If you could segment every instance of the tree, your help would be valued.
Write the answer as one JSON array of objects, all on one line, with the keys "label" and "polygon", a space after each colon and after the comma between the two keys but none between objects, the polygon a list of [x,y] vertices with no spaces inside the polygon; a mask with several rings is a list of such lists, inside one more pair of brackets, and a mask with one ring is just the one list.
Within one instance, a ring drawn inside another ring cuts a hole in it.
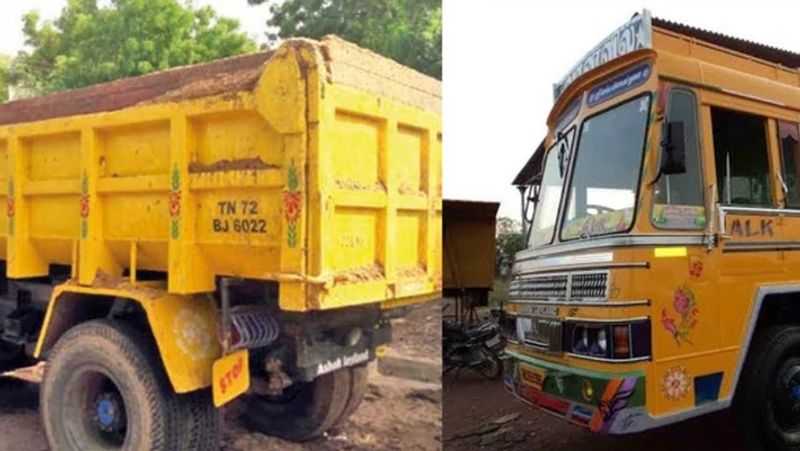
[{"label": "tree", "polygon": [[194,9],[190,1],[183,5],[177,0],[112,0],[108,6],[98,6],[98,0],[68,0],[59,17],[53,21],[41,21],[38,12],[32,10],[23,17],[23,32],[31,52],[22,52],[17,56],[11,81],[38,92],[45,92],[74,88],[167,69],[172,67],[196,63],[253,51],[256,47],[254,42],[241,30],[238,20],[220,17],[209,7]]},{"label": "tree", "polygon": [[513,263],[514,255],[523,249],[524,245],[519,221],[506,217],[501,217],[497,220],[496,231],[496,270],[499,275],[503,275],[503,268],[509,266]]},{"label": "tree", "polygon": [[0,103],[8,101],[9,94],[8,89],[9,81],[8,83],[9,68],[12,61],[12,57],[5,55],[0,55]]},{"label": "tree", "polygon": [[267,35],[273,44],[278,40],[293,37],[306,37],[318,39],[327,34],[334,34],[437,78],[441,79],[442,69],[442,19],[441,0],[247,0],[251,4],[268,4],[272,15],[267,24],[276,31]]}]

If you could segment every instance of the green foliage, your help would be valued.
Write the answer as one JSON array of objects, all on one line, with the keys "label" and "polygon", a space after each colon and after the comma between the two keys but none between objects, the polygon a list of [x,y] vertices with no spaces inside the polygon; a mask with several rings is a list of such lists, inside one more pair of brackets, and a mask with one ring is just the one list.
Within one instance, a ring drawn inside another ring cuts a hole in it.
[{"label": "green foliage", "polygon": [[524,244],[521,232],[521,227],[519,221],[506,217],[502,217],[497,220],[496,233],[496,271],[498,275],[502,273],[503,267],[510,268],[515,254],[524,248]]},{"label": "green foliage", "polygon": [[247,0],[251,4],[268,4],[272,15],[267,24],[276,31],[268,36],[272,42],[291,37],[306,37],[318,39],[327,34],[334,34],[437,78],[442,79],[442,17],[441,0]]},{"label": "green foliage", "polygon": [[13,58],[9,56],[5,55],[0,55],[0,103],[8,101],[8,82],[9,68]]},{"label": "green foliage", "polygon": [[209,7],[194,9],[189,1],[184,5],[177,0],[112,0],[108,6],[100,7],[97,0],[68,0],[59,17],[53,21],[41,21],[38,12],[32,10],[23,17],[23,32],[32,51],[18,54],[11,81],[37,92],[46,92],[74,88],[167,69],[172,67],[197,63],[256,50],[255,43],[241,31],[237,20],[220,17]]}]

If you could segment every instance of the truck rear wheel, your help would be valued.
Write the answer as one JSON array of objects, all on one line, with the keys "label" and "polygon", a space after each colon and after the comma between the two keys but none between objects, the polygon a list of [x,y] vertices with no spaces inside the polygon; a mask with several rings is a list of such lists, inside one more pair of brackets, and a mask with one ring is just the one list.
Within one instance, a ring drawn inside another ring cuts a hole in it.
[{"label": "truck rear wheel", "polygon": [[757,332],[751,347],[738,385],[734,403],[737,425],[748,450],[794,450],[800,448],[800,327],[791,325],[779,325]]},{"label": "truck rear wheel", "polygon": [[262,433],[293,441],[307,441],[318,437],[341,421],[343,414],[347,408],[351,390],[351,378],[352,372],[350,368],[344,368],[318,377],[312,382],[295,381],[292,385],[286,388],[281,396],[252,395],[249,399],[245,419],[250,426]]},{"label": "truck rear wheel", "polygon": [[346,405],[341,415],[332,428],[338,428],[342,427],[348,418],[355,412],[362,401],[367,389],[367,379],[368,377],[367,364],[361,365],[349,368],[350,372],[350,389]]},{"label": "truck rear wheel", "polygon": [[181,435],[176,426],[181,407],[177,397],[172,392],[149,337],[125,325],[105,320],[97,320],[81,324],[66,332],[59,340],[52,351],[45,372],[41,389],[41,412],[45,431],[51,449],[66,450],[84,450],[88,449],[165,450],[183,449]]}]

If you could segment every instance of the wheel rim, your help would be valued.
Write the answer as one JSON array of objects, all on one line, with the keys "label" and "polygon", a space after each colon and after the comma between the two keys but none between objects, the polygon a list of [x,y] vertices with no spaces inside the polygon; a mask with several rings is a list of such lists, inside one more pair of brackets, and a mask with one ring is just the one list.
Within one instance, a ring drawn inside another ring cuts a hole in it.
[{"label": "wheel rim", "polygon": [[77,369],[68,380],[62,392],[63,400],[62,421],[71,440],[76,448],[103,449],[121,449],[125,443],[129,427],[128,412],[124,397],[112,377],[103,369],[88,366]]},{"label": "wheel rim", "polygon": [[792,434],[800,432],[800,359],[792,358],[785,362],[777,373],[777,378],[771,400],[772,412],[777,423],[782,430],[788,434]]}]

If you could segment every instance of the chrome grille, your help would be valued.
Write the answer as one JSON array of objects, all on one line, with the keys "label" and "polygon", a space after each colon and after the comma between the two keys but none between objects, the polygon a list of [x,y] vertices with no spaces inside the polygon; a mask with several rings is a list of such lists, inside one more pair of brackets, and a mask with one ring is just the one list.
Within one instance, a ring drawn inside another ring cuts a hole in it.
[{"label": "chrome grille", "polygon": [[553,275],[524,278],[515,277],[510,286],[510,297],[515,298],[527,298],[548,299],[552,298],[561,299],[565,298],[567,294],[568,276],[564,275]]},{"label": "chrome grille", "polygon": [[570,291],[570,298],[577,299],[591,298],[594,299],[607,298],[606,294],[608,278],[608,273],[604,272],[596,272],[592,273],[581,273],[573,274],[571,278]]},{"label": "chrome grille", "polygon": [[518,276],[513,279],[509,288],[509,299],[514,300],[561,300],[572,301],[608,299],[608,281],[609,275],[608,271],[594,271],[592,272],[584,272],[553,274],[533,276]]}]

